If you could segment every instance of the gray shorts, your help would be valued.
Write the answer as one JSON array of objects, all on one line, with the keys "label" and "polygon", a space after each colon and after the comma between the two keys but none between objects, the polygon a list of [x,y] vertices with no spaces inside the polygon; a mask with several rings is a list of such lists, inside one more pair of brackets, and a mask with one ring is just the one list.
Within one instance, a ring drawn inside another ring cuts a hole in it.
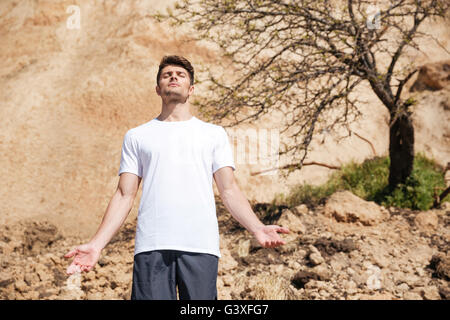
[{"label": "gray shorts", "polygon": [[155,250],[153,251],[141,252],[134,256],[134,260],[132,286],[131,300],[177,300],[177,294],[176,288],[178,285],[178,294],[180,300],[217,300],[217,291],[216,284],[218,268],[218,257],[211,254],[189,252],[173,250]]}]

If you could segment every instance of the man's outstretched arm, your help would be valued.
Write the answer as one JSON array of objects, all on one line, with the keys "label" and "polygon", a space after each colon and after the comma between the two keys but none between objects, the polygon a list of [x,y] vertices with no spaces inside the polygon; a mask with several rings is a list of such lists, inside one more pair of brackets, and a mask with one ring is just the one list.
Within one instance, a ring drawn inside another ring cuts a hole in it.
[{"label": "man's outstretched arm", "polygon": [[285,242],[278,234],[278,232],[285,233],[289,233],[289,229],[287,228],[276,225],[264,225],[258,218],[253,211],[248,201],[240,189],[236,182],[232,168],[227,166],[216,171],[213,175],[220,194],[220,196],[224,204],[233,217],[251,233],[252,233],[261,245],[266,248],[274,247],[285,244]]},{"label": "man's outstretched arm", "polygon": [[101,223],[96,233],[89,242],[78,246],[67,253],[64,257],[67,258],[75,257],[71,264],[67,269],[67,274],[72,274],[76,272],[92,270],[96,264],[104,247],[107,245],[123,224],[132,208],[141,180],[141,178],[132,173],[125,172],[120,175],[118,186],[107,208]]}]

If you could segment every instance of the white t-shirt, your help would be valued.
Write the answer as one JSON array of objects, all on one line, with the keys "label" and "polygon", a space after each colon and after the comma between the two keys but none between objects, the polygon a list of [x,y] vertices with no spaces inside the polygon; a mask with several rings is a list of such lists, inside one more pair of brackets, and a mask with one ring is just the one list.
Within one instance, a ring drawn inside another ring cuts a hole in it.
[{"label": "white t-shirt", "polygon": [[170,122],[161,121],[155,118],[148,122],[127,131],[123,142],[119,174],[127,171],[143,178],[142,196],[139,206],[134,255],[146,251],[168,249],[212,254],[220,257],[219,242],[219,233],[213,187],[213,172],[228,165],[235,171],[234,160],[227,133],[223,127],[202,121],[194,116],[190,120]]}]

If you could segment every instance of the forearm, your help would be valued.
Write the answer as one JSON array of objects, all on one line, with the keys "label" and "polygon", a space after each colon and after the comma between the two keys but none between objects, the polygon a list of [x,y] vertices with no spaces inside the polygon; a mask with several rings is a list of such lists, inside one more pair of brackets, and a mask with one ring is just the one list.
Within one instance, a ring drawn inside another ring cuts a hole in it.
[{"label": "forearm", "polygon": [[240,189],[238,185],[234,182],[230,188],[224,190],[220,195],[223,202],[225,206],[234,218],[251,233],[254,234],[256,230],[264,226],[264,225],[258,218],[253,211],[251,207],[249,202]]},{"label": "forearm", "polygon": [[116,192],[113,196],[107,208],[101,223],[96,233],[93,237],[90,242],[97,248],[101,250],[107,245],[120,228],[126,219],[133,205],[134,197],[130,196],[123,196],[120,192]]}]

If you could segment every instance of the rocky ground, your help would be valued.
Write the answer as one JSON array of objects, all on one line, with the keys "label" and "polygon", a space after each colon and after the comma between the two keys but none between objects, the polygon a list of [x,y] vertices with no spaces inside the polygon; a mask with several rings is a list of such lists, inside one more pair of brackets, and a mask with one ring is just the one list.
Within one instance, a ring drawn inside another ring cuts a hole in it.
[{"label": "rocky ground", "polygon": [[[219,299],[331,299],[335,300],[372,299],[403,299],[428,300],[450,299],[450,255],[448,251],[450,239],[450,203],[444,203],[442,208],[424,212],[392,208],[386,209],[358,198],[346,192],[333,194],[323,205],[311,209],[303,205],[292,208],[261,203],[252,203],[254,210],[265,223],[282,225],[291,228],[291,233],[283,236],[288,244],[272,249],[264,249],[234,220],[218,200],[217,204],[221,238],[221,253],[218,282]],[[135,224],[127,223],[105,249],[97,266],[91,272],[66,276],[65,271],[70,262],[62,257],[68,250],[88,239],[64,237],[56,227],[47,221],[34,221],[24,220],[15,224],[0,227],[0,299],[130,299],[131,289]]]}]

